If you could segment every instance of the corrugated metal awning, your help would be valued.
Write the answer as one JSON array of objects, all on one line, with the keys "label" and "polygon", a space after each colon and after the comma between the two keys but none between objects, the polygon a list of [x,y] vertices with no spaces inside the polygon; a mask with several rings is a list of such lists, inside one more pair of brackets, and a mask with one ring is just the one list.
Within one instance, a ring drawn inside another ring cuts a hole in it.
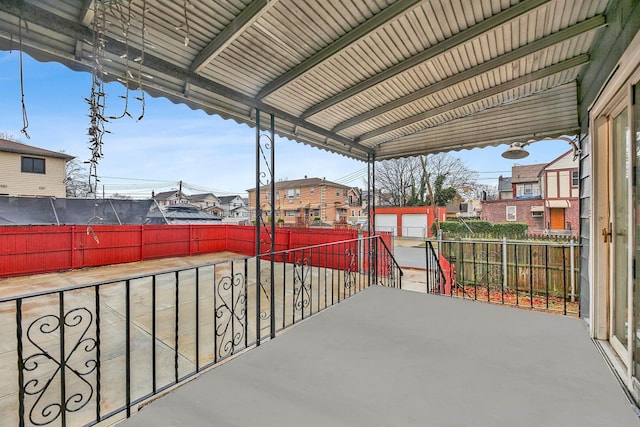
[{"label": "corrugated metal awning", "polygon": [[545,207],[543,206],[532,206],[530,210],[532,212],[544,212]]},{"label": "corrugated metal awning", "polygon": [[[0,0],[0,50],[22,49],[39,60],[60,62],[76,70],[89,70],[99,61],[105,79],[121,81],[134,88],[143,87],[146,92],[255,127],[255,109],[275,115],[278,135],[359,159],[374,157],[378,160],[566,135],[578,133],[578,77],[585,72],[603,26],[608,0],[559,0],[401,0],[393,1],[331,0],[206,0],[178,2],[174,0],[135,1],[73,0]],[[104,52],[96,56],[95,33],[103,34]]]}]

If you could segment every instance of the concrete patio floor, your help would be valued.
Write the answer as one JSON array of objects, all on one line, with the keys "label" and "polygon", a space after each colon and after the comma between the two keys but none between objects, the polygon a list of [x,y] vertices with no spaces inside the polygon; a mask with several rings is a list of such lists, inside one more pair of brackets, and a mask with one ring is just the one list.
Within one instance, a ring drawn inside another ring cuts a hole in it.
[{"label": "concrete patio floor", "polygon": [[627,398],[587,333],[584,322],[578,319],[374,286],[288,330],[279,337],[220,366],[147,405],[120,426],[299,426],[640,426],[640,422]]}]

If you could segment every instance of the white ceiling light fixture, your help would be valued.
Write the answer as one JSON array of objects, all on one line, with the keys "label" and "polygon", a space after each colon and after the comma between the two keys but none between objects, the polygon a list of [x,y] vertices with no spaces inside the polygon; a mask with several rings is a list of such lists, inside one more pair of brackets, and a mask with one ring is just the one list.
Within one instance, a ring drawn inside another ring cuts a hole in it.
[{"label": "white ceiling light fixture", "polygon": [[506,151],[502,153],[502,157],[508,159],[512,160],[521,159],[529,156],[529,152],[522,148],[528,143],[513,142]]},{"label": "white ceiling light fixture", "polygon": [[513,160],[526,158],[530,153],[523,148],[532,143],[544,140],[561,140],[571,144],[573,151],[573,159],[576,160],[583,151],[577,146],[578,135],[573,138],[565,136],[561,136],[557,137],[548,137],[537,140],[530,140],[526,142],[513,142],[506,151],[502,153],[502,157],[508,159]]}]

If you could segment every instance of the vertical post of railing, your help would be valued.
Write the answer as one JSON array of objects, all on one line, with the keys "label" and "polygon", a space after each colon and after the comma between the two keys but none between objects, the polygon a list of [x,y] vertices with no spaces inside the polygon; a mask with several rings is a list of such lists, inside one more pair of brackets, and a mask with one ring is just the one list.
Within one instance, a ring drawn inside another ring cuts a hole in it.
[{"label": "vertical post of railing", "polygon": [[508,289],[508,280],[507,259],[508,255],[507,248],[507,242],[506,237],[503,236],[502,241],[502,290],[501,294],[502,304],[504,304],[504,295],[505,289]]},{"label": "vertical post of railing", "polygon": [[[460,260],[460,282],[463,300],[465,297],[465,246],[460,239],[459,241],[458,239],[459,254]],[[458,292],[455,293],[458,294]]]},{"label": "vertical post of railing", "polygon": [[518,244],[514,242],[514,266],[515,272],[514,276],[515,282],[515,288],[516,306],[519,306],[519,277],[518,256]]},{"label": "vertical post of railing", "polygon": [[175,342],[174,359],[174,372],[175,382],[178,383],[179,377],[179,372],[178,368],[179,360],[179,273],[177,270],[175,273],[175,321],[174,338]]},{"label": "vertical post of railing", "polygon": [[260,345],[260,292],[260,230],[261,228],[260,223],[262,214],[260,204],[260,166],[261,162],[260,157],[260,110],[256,108],[256,116],[255,167],[255,196],[256,200],[255,205],[255,245],[256,267],[256,277],[255,275],[256,286],[256,346]]},{"label": "vertical post of railing", "polygon": [[574,241],[572,237],[569,242],[570,246],[570,274],[571,296],[571,302],[575,302],[575,287],[576,283],[575,276],[575,262],[574,258],[575,254]]},{"label": "vertical post of railing", "polygon": [[24,419],[25,411],[24,398],[25,400],[24,377],[23,346],[22,341],[23,330],[22,329],[22,299],[18,298],[16,301],[16,315],[17,337],[17,354],[18,376],[18,397],[19,427],[24,427],[25,423]]},{"label": "vertical post of railing", "polygon": [[95,306],[96,328],[96,421],[99,422],[101,421],[101,368],[101,342],[100,337],[101,329],[100,306],[100,285],[95,285]]},{"label": "vertical post of railing", "polygon": [[[214,363],[217,363],[218,353],[217,324],[217,318],[218,320],[217,311],[217,288],[218,284],[216,282],[216,265],[214,265],[212,274],[213,278],[213,315],[214,313],[213,320],[213,342],[214,350],[213,359]],[[248,323],[248,314],[247,314],[245,323]],[[248,297],[244,299],[248,301]]]},{"label": "vertical post of railing", "polygon": [[245,340],[244,347],[247,348],[248,346],[248,296],[247,298],[248,292],[248,259],[244,259],[244,288],[245,286],[244,293],[244,311],[245,315],[244,326],[244,334]]},{"label": "vertical post of railing", "polygon": [[65,426],[67,425],[66,418],[67,407],[66,402],[66,366],[65,343],[65,319],[64,296],[64,291],[59,291],[59,316],[60,338],[60,364],[59,368],[60,380],[60,397],[61,425]]},{"label": "vertical post of railing", "polygon": [[566,315],[567,313],[567,294],[566,263],[566,255],[565,246],[561,246],[562,252],[563,267],[562,271],[563,275],[563,304],[564,302],[563,314]]},{"label": "vertical post of railing", "polygon": [[530,307],[533,308],[533,259],[532,252],[533,246],[530,242],[529,247],[529,289]]},{"label": "vertical post of railing", "polygon": [[[373,217],[372,203],[372,199],[371,195],[372,191],[371,180],[371,154],[367,154],[367,185],[368,189],[367,200],[367,232],[366,249],[367,271],[367,286],[370,287],[371,285],[371,274],[370,237],[372,233],[372,227],[374,227],[374,223],[371,221],[376,221]],[[338,296],[339,294],[339,282],[338,284]],[[375,193],[373,199],[375,204]]]},{"label": "vertical post of railing", "polygon": [[545,245],[545,290],[546,308],[548,311],[549,307],[549,255],[549,244]]},{"label": "vertical post of railing", "polygon": [[271,165],[270,169],[271,175],[270,199],[271,207],[271,244],[270,267],[270,338],[272,339],[276,337],[275,316],[275,241],[276,237],[275,216],[275,118],[274,114],[270,114],[270,136],[271,142],[270,159]]},{"label": "vertical post of railing", "polygon": [[151,312],[152,322],[152,384],[153,394],[157,394],[157,369],[156,354],[157,350],[156,333],[157,333],[156,328],[156,276],[155,273],[152,277],[152,314]]},{"label": "vertical post of railing", "polygon": [[438,229],[437,232],[438,245],[437,256],[437,261],[439,264],[442,251],[443,238],[443,234],[441,229]]},{"label": "vertical post of railing", "polygon": [[195,371],[199,373],[199,368],[200,366],[199,361],[200,345],[199,338],[200,340],[199,327],[199,271],[200,271],[199,267],[196,267],[195,272],[195,345],[196,349],[195,360]]},{"label": "vertical post of railing", "polygon": [[131,348],[131,327],[130,304],[130,280],[126,280],[125,283],[125,356],[125,382],[126,404],[126,416],[128,419],[131,415],[131,354],[130,356]]},{"label": "vertical post of railing", "polygon": [[472,252],[473,268],[473,272],[474,292],[474,300],[477,300],[477,279],[476,258],[476,242],[472,242]]},{"label": "vertical post of railing", "polygon": [[289,255],[288,250],[283,253],[283,261],[282,266],[283,264],[282,275],[282,329],[285,329],[286,325],[286,276],[286,268]]}]

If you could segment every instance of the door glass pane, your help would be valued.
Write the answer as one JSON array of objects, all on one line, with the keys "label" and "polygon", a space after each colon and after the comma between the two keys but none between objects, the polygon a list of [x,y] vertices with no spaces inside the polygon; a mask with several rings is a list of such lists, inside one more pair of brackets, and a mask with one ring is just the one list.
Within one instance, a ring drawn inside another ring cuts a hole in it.
[{"label": "door glass pane", "polygon": [[627,110],[626,108],[613,118],[612,123],[613,183],[612,229],[613,245],[613,325],[613,334],[626,348],[627,344],[628,310],[628,255],[629,233],[628,215],[629,211],[628,193],[630,188],[629,143],[627,136],[629,131],[628,126]]},{"label": "door glass pane", "polygon": [[634,85],[634,98],[636,102],[632,109],[635,137],[635,143],[634,147],[635,153],[635,169],[636,167],[635,180],[634,205],[636,238],[635,245],[635,281],[634,285],[635,291],[634,311],[635,315],[635,338],[634,361],[635,366],[634,375],[640,379],[640,169],[640,103],[637,101],[640,100],[640,84]]}]

